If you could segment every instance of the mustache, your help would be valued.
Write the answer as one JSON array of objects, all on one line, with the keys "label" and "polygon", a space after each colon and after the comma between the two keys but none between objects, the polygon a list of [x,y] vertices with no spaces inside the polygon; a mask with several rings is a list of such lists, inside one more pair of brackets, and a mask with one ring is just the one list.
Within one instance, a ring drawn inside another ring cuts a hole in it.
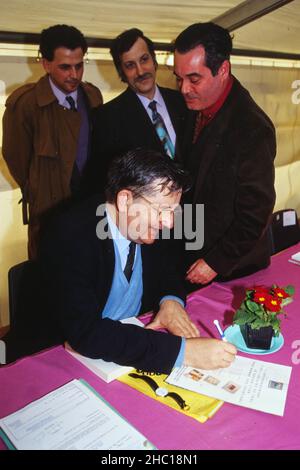
[{"label": "mustache", "polygon": [[140,76],[135,79],[135,82],[140,82],[146,79],[151,78],[152,78],[152,74],[148,72],[149,73],[146,73]]},{"label": "mustache", "polygon": [[186,93],[188,94],[184,94],[184,97],[187,99],[195,99],[199,97],[197,95]]}]

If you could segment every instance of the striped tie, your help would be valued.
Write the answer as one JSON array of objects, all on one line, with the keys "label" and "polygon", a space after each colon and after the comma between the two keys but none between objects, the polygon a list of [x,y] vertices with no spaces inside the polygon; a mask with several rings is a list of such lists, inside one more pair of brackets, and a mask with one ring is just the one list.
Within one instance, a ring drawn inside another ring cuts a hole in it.
[{"label": "striped tie", "polygon": [[69,104],[70,106],[70,110],[72,111],[76,111],[76,108],[75,101],[72,96],[66,96],[66,100]]},{"label": "striped tie", "polygon": [[175,149],[168,132],[163,119],[161,115],[157,112],[156,102],[154,99],[151,103],[150,101],[149,108],[151,109],[152,113],[152,120],[156,130],[158,136],[161,141],[165,151],[172,159],[174,159],[175,153]]}]

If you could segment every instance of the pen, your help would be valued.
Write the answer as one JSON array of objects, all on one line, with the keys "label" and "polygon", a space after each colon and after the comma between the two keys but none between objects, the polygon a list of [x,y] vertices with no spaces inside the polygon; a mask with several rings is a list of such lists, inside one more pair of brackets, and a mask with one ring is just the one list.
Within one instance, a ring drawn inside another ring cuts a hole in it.
[{"label": "pen", "polygon": [[227,342],[227,340],[224,334],[224,333],[221,328],[218,320],[214,320],[213,322],[215,325],[220,335],[222,340],[226,342]]}]

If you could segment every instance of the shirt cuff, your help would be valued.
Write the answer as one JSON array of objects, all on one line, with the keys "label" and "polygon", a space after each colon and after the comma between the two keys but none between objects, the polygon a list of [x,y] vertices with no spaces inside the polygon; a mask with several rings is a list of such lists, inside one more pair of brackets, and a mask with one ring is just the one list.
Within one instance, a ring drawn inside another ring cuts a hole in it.
[{"label": "shirt cuff", "polygon": [[185,352],[186,340],[185,338],[182,338],[181,346],[178,354],[177,358],[173,367],[180,367],[183,365]]},{"label": "shirt cuff", "polygon": [[159,304],[160,306],[162,302],[166,300],[172,300],[177,301],[184,309],[185,305],[185,302],[180,298],[176,296],[171,295],[167,295],[165,296],[160,300]]}]

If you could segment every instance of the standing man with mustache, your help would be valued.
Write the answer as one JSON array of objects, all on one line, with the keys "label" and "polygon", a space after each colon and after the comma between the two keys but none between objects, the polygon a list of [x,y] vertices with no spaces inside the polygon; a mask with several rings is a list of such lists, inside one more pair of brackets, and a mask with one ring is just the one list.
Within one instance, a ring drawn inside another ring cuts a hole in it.
[{"label": "standing man with mustache", "polygon": [[186,107],[183,98],[179,92],[168,88],[159,87],[156,83],[157,64],[153,42],[138,29],[134,28],[125,31],[113,40],[110,51],[117,71],[122,81],[128,84],[128,88],[120,95],[106,104],[97,111],[93,136],[93,150],[92,173],[96,180],[96,186],[99,190],[99,178],[104,182],[107,169],[112,158],[117,155],[134,148],[141,147],[156,150],[164,153],[173,159],[178,157],[183,126],[186,113]]},{"label": "standing man with mustache", "polygon": [[[91,84],[82,82],[84,67],[84,56],[87,50],[87,43],[81,32],[73,26],[55,25],[42,31],[40,39],[40,53],[42,57],[42,64],[46,73],[37,83],[26,84],[14,91],[7,100],[3,121],[3,156],[13,177],[21,188],[23,207],[23,222],[28,225],[28,251],[30,259],[34,259],[37,253],[41,227],[49,211],[61,202],[78,194],[82,183],[90,150],[90,138],[92,118],[92,112],[102,104],[102,97],[98,88]],[[27,212],[29,208],[29,219]]]}]

